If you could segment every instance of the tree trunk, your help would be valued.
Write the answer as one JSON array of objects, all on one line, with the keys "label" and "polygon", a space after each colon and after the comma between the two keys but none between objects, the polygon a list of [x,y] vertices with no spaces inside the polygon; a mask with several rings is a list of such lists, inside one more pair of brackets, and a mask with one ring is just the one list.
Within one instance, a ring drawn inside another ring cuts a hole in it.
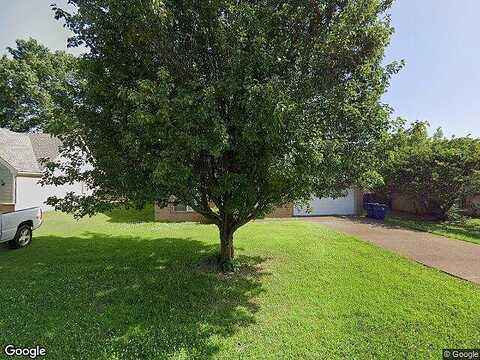
[{"label": "tree trunk", "polygon": [[233,242],[233,234],[234,232],[229,224],[225,224],[222,226],[220,226],[220,264],[223,271],[228,272],[234,271],[233,270],[234,249]]}]

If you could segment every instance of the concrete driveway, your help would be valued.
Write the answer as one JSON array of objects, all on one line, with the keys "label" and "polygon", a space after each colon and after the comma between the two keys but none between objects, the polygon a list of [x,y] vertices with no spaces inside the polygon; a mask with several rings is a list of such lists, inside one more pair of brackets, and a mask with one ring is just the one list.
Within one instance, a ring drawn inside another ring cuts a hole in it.
[{"label": "concrete driveway", "polygon": [[455,276],[475,283],[480,284],[480,245],[470,243],[418,231],[403,229],[399,227],[388,225],[371,219],[350,217],[314,217],[305,220],[316,222],[326,227],[345,233],[350,234],[359,239],[364,240],[401,255],[405,256],[425,265],[435,268]]}]

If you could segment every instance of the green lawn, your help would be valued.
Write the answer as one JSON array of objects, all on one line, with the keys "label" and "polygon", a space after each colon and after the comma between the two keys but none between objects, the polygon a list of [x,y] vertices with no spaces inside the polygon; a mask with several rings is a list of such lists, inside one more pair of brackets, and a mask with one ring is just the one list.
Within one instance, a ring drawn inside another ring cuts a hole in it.
[{"label": "green lawn", "polygon": [[0,248],[0,346],[9,343],[26,346],[43,345],[48,349],[48,359],[308,359],[440,359],[443,347],[480,348],[480,287],[417,264],[350,237],[323,228],[316,224],[299,221],[260,221],[240,229],[236,238],[239,270],[233,277],[201,272],[196,265],[200,259],[217,251],[217,230],[211,225],[182,224],[128,223],[128,217],[117,213],[74,222],[69,216],[47,213],[45,226],[35,233],[34,243],[28,249],[15,251]]},{"label": "green lawn", "polygon": [[427,232],[469,242],[473,243],[480,244],[480,219],[471,218],[459,223],[440,222],[418,219],[402,216],[396,216],[394,215],[387,218],[386,222],[390,224]]}]

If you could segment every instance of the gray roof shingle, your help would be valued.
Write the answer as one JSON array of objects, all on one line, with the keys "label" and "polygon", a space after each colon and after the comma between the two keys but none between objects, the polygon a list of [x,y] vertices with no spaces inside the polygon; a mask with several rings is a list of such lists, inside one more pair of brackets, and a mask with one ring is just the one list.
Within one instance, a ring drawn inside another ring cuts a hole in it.
[{"label": "gray roof shingle", "polygon": [[36,134],[29,134],[30,139],[34,153],[36,157],[39,168],[43,171],[45,167],[41,159],[46,159],[55,160],[59,155],[59,149],[62,143],[59,139],[52,136],[48,134],[43,134],[40,133]]},{"label": "gray roof shingle", "polygon": [[59,155],[59,148],[61,141],[47,134],[25,134],[12,132],[8,130],[0,128],[0,157],[18,172],[41,174],[44,168],[39,160],[43,158],[49,158],[53,160]]}]

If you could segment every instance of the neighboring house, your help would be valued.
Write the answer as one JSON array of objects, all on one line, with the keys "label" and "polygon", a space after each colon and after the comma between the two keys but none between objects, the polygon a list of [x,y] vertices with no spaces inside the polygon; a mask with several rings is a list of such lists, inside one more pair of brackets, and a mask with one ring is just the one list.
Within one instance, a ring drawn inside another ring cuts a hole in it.
[{"label": "neighboring house", "polygon": [[[429,215],[429,211],[419,202],[404,194],[397,192],[391,193],[392,203],[392,210],[395,211],[409,213],[417,215]],[[479,194],[465,198],[461,203],[460,207],[464,209],[466,213],[470,213],[474,215],[478,213],[480,208],[480,194]]]},{"label": "neighboring house", "polygon": [[[50,196],[64,197],[69,192],[84,194],[88,191],[84,184],[78,183],[62,186],[42,186],[39,182],[42,177],[45,168],[41,160],[47,158],[53,161],[59,161],[59,148],[61,143],[58,139],[46,134],[24,134],[16,133],[0,128],[0,212],[19,210],[34,207],[41,207],[45,210],[52,210],[45,203]],[[290,205],[276,209],[266,217],[282,218],[309,216],[342,215],[356,215],[362,212],[363,193],[358,190],[350,190],[345,197],[334,199],[325,199],[313,198],[307,210]],[[202,216],[196,213],[186,206],[175,206],[171,205],[165,208],[155,207],[155,218],[159,221],[203,221]]]},{"label": "neighboring house", "polygon": [[42,186],[39,181],[45,168],[41,160],[47,158],[51,160],[58,160],[59,156],[59,147],[61,144],[60,140],[47,134],[27,134],[15,133],[5,129],[0,129],[0,212],[14,211],[34,207],[40,207],[44,210],[52,210],[45,203],[48,198],[52,196],[62,197],[69,192],[80,193],[84,193],[85,189],[83,184],[77,183],[71,185],[61,186]]},{"label": "neighboring house", "polygon": [[[307,209],[295,207],[291,205],[276,209],[266,217],[273,218],[283,218],[294,217],[317,216],[340,215],[358,215],[362,213],[363,205],[363,192],[359,190],[349,190],[345,197],[335,199],[327,198],[313,198]],[[176,206],[170,205],[164,208],[155,207],[155,220],[160,221],[178,222],[185,221],[203,221],[203,217],[199,214],[193,211],[190,207],[182,205]]]}]

